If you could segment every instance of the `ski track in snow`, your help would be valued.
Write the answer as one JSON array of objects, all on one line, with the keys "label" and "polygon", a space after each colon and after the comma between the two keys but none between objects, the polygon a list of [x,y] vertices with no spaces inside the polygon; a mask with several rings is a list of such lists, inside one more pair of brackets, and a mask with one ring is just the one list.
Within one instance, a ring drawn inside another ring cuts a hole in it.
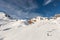
[{"label": "ski track in snow", "polygon": [[[60,17],[56,18],[58,19],[54,19],[46,20],[47,19],[40,20],[40,17],[38,17],[34,20],[36,20],[36,22],[34,22],[31,24],[27,23],[29,22],[25,20],[14,20],[16,19],[12,20],[7,18],[3,18],[3,15],[1,20],[0,18],[0,40],[60,40],[60,21],[59,23]],[[27,24],[28,25],[25,24],[26,22]],[[1,14],[0,13],[0,15],[1,15]]]}]

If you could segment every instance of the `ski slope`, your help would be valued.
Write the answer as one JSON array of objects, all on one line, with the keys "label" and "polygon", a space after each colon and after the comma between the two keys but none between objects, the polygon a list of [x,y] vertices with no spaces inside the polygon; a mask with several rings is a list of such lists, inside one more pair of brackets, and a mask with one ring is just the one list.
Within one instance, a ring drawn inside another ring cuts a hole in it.
[{"label": "ski slope", "polygon": [[[6,17],[4,13],[0,13],[0,15],[3,15],[1,16],[0,17],[1,17],[0,20],[0,40],[60,40],[60,17],[59,17],[55,19],[53,19],[53,18],[48,20],[48,19],[43,17],[39,17],[39,16],[30,20],[29,21],[32,21],[31,25],[30,22],[29,24],[28,20],[20,20],[12,19],[14,20],[7,18],[9,17]],[[35,20],[35,21],[34,22],[34,20]]]}]

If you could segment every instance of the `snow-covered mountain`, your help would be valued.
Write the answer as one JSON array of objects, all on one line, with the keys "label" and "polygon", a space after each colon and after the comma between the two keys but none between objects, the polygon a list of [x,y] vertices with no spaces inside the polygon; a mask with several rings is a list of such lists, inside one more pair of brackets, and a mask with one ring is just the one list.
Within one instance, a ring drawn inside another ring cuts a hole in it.
[{"label": "snow-covered mountain", "polygon": [[41,17],[39,16],[35,18],[33,18],[30,20],[24,20],[16,19],[18,20],[14,19],[12,19],[14,20],[10,19],[10,16],[2,12],[0,12],[0,40],[60,40],[60,17],[58,16],[53,17],[50,19],[49,19],[45,17]]}]

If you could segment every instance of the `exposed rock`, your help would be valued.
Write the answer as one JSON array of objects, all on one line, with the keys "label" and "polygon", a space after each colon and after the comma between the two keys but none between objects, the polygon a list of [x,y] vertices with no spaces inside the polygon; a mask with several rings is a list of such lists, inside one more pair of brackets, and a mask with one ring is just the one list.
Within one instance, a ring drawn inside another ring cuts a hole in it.
[{"label": "exposed rock", "polygon": [[60,14],[56,14],[55,17],[60,17]]}]

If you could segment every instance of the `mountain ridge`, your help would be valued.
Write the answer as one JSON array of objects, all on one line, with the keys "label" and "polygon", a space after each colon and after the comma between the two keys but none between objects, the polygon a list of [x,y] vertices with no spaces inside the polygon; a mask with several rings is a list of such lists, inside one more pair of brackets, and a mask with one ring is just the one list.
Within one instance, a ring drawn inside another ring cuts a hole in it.
[{"label": "mountain ridge", "polygon": [[50,19],[43,17],[38,16],[38,17],[30,19],[30,20],[16,19],[12,19],[14,20],[10,19],[7,15],[6,17],[4,13],[0,14],[1,15],[0,22],[0,40],[60,40],[60,35],[59,35],[60,33],[59,29],[60,31],[60,17],[57,17],[55,20],[54,17],[51,19]]}]

